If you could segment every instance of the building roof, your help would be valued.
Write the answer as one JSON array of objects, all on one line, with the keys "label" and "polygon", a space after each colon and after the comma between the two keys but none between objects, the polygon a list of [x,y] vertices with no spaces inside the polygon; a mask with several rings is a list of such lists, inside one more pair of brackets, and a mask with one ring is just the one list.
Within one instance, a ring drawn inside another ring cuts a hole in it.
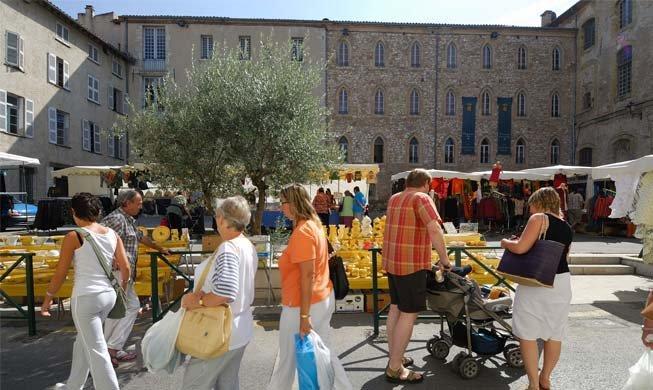
[{"label": "building roof", "polygon": [[122,51],[101,38],[83,26],[73,18],[51,2],[46,0],[40,0],[36,2],[52,13],[63,19],[68,23],[86,35],[91,39],[117,56],[128,62],[132,62],[135,60],[127,53]]},{"label": "building roof", "polygon": [[522,26],[515,26],[491,24],[463,24],[429,23],[393,22],[371,21],[363,21],[331,20],[326,18],[321,20],[281,19],[249,18],[235,18],[215,16],[164,15],[121,15],[118,20],[136,20],[150,22],[181,23],[181,24],[190,22],[199,23],[249,24],[271,24],[294,25],[323,28],[345,26],[370,26],[420,28],[446,28],[479,29],[485,30],[494,29],[543,30],[569,30],[569,28],[561,28]]},{"label": "building roof", "polygon": [[589,0],[580,0],[562,14],[555,19],[549,26],[552,27],[557,27],[564,22],[574,15],[586,5],[589,3]]}]

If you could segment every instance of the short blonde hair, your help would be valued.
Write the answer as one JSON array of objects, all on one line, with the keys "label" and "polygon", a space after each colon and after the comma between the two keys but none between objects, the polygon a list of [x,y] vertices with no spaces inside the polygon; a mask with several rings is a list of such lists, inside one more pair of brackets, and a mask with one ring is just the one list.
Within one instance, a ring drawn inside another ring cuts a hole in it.
[{"label": "short blonde hair", "polygon": [[295,224],[303,220],[305,221],[312,220],[319,224],[321,224],[320,220],[313,206],[306,189],[301,184],[290,184],[282,189],[280,193],[281,202],[290,204],[293,215],[295,220]]},{"label": "short blonde hair", "polygon": [[539,209],[543,212],[548,212],[557,215],[560,211],[560,198],[556,190],[552,187],[543,187],[536,191],[529,197],[528,201],[528,205],[533,206]]},{"label": "short blonde hair", "polygon": [[216,216],[220,216],[227,221],[228,226],[240,232],[243,232],[249,223],[251,217],[251,213],[249,205],[246,199],[241,196],[233,196],[220,201],[215,201],[216,205],[215,210]]},{"label": "short blonde hair", "polygon": [[431,176],[427,170],[420,168],[418,168],[411,171],[408,176],[406,180],[406,187],[418,188],[423,186],[431,181]]}]

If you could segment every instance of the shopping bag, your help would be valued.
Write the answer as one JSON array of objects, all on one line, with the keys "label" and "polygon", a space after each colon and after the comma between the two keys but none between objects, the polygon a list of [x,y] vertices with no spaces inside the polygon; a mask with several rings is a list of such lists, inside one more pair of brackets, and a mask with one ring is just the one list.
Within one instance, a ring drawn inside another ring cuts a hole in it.
[{"label": "shopping bag", "polygon": [[629,369],[630,377],[622,390],[649,390],[653,388],[653,350],[648,349],[641,357],[637,363]]},{"label": "shopping bag", "polygon": [[141,343],[141,349],[144,365],[152,373],[165,372],[172,374],[176,368],[181,362],[181,353],[176,349],[175,345],[179,329],[185,310],[183,308],[175,312],[170,311],[159,321],[152,326],[147,330]]},{"label": "shopping bag", "polygon": [[314,342],[312,338],[307,336],[302,338],[299,334],[295,334],[295,351],[299,388],[301,390],[319,390],[318,377]]},{"label": "shopping bag", "polygon": [[331,359],[331,352],[317,333],[311,331],[307,337],[312,339],[314,347],[315,358],[317,369],[317,375],[319,387],[320,390],[330,390],[334,389],[335,374]]}]

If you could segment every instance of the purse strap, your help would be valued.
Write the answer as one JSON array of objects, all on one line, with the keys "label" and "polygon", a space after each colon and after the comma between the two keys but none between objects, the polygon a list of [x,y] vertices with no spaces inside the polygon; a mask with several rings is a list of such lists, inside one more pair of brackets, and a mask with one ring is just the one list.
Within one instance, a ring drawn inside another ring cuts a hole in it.
[{"label": "purse strap", "polygon": [[538,237],[538,239],[542,240],[546,240],[546,235],[549,225],[549,218],[547,214],[543,213],[544,220],[543,218],[542,224],[540,228],[540,233]]},{"label": "purse strap", "polygon": [[211,255],[211,256],[207,263],[207,264],[199,278],[198,282],[195,286],[194,288],[194,292],[198,292],[202,287],[208,275],[208,273],[217,257],[217,255],[219,248]]},{"label": "purse strap", "polygon": [[106,258],[101,251],[93,237],[89,232],[80,228],[75,229],[75,231],[83,236],[86,241],[90,243],[94,251],[99,262],[110,282],[113,287],[119,286],[119,284],[113,273],[110,271],[105,262]]}]

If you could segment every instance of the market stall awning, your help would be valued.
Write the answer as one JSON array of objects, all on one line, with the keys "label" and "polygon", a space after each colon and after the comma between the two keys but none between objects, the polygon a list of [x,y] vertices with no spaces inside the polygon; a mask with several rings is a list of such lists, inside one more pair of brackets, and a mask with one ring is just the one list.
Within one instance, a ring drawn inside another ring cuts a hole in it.
[{"label": "market stall awning", "polygon": [[40,161],[35,158],[26,157],[18,155],[0,152],[0,167],[4,167],[21,166],[26,165],[31,166],[40,165]]},{"label": "market stall awning", "polygon": [[520,172],[524,172],[547,175],[563,174],[567,176],[584,175],[588,175],[592,173],[592,167],[582,166],[553,165],[555,166],[525,169]]},{"label": "market stall awning", "polygon": [[[477,173],[468,173],[455,171],[441,170],[428,170],[429,174],[434,178],[440,178],[451,179],[456,178],[461,179],[465,179],[478,181],[482,177]],[[406,171],[391,176],[391,180],[394,181],[401,179],[405,179],[411,171]]]},{"label": "market stall awning", "polygon": [[137,163],[133,165],[111,166],[75,166],[54,171],[53,173],[53,177],[60,177],[76,175],[79,176],[98,176],[103,173],[107,172],[111,170],[119,170],[125,172],[138,171],[146,169],[145,165],[141,163]]},{"label": "market stall awning", "polygon": [[[501,171],[499,178],[501,180],[535,180],[542,181],[551,179],[551,175],[548,175],[535,173],[520,171]],[[474,172],[473,174],[479,175],[482,179],[489,179],[491,175],[491,171],[485,171],[481,172]]]},{"label": "market stall awning", "polygon": [[653,155],[648,155],[637,159],[599,166],[592,168],[591,176],[595,179],[600,179],[612,177],[614,178],[617,175],[625,173],[634,174],[641,174],[653,171]]}]

